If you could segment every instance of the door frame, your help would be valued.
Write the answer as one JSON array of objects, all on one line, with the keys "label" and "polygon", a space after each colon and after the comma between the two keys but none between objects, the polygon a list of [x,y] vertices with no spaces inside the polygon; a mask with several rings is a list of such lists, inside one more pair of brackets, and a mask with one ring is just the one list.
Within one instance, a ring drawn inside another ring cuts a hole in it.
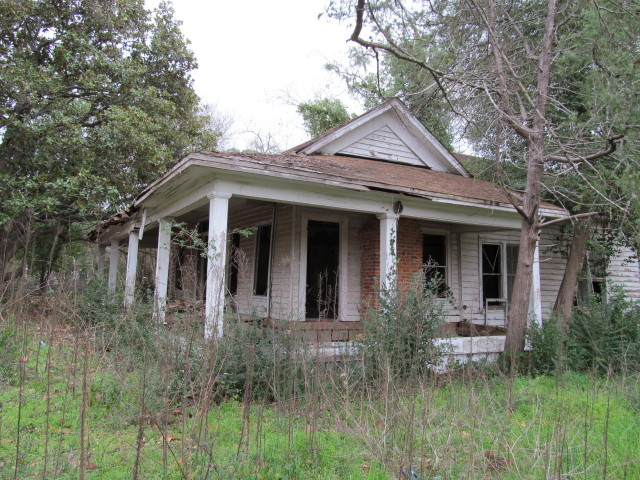
[{"label": "door frame", "polygon": [[348,264],[348,219],[345,215],[326,213],[301,212],[300,234],[300,266],[299,289],[299,306],[302,320],[306,320],[307,259],[308,241],[308,220],[339,223],[339,269],[338,273],[339,277],[338,306],[338,314],[335,321],[343,321],[347,318]]}]

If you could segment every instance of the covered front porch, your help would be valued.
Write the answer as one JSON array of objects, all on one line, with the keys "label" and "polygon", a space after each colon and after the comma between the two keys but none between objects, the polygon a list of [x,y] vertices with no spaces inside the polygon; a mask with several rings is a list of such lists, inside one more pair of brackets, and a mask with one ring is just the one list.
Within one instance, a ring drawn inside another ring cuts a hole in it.
[{"label": "covered front porch", "polygon": [[[209,169],[190,169],[183,174],[178,185],[169,183],[143,193],[136,202],[141,206],[129,222],[108,228],[98,240],[101,259],[109,249],[109,290],[115,293],[120,246],[128,247],[123,300],[128,307],[135,302],[139,248],[155,249],[153,308],[155,320],[164,324],[167,314],[167,301],[186,296],[204,304],[204,335],[208,338],[223,335],[225,318],[251,318],[284,320],[298,323],[312,342],[339,344],[353,340],[361,330],[363,305],[375,305],[377,288],[388,282],[408,283],[411,276],[423,270],[426,244],[438,250],[438,264],[451,295],[447,308],[447,321],[504,325],[506,318],[506,301],[483,294],[483,256],[489,250],[481,245],[498,245],[502,273],[500,292],[508,290],[506,246],[517,242],[519,218],[510,208],[482,204],[472,205],[380,192],[363,191],[331,185],[312,186],[285,179],[255,179],[251,182],[215,176]],[[197,232],[201,249],[172,248],[172,240],[180,230],[175,226]],[[532,316],[542,318],[539,266],[535,263]],[[188,263],[190,267],[187,277],[175,271]],[[444,334],[455,335],[455,329],[444,329]]]}]

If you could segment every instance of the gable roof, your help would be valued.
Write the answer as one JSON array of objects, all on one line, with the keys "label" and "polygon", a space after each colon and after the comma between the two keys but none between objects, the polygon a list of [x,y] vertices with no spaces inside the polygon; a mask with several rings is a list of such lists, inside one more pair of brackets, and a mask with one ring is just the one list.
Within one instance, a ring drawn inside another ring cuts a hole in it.
[{"label": "gable roof", "polygon": [[295,153],[309,155],[317,154],[328,155],[343,155],[382,160],[425,167],[437,171],[457,174],[466,177],[472,176],[455,157],[427,128],[423,126],[402,102],[396,98],[390,98],[379,106],[320,135],[304,143],[286,151],[285,154]]}]

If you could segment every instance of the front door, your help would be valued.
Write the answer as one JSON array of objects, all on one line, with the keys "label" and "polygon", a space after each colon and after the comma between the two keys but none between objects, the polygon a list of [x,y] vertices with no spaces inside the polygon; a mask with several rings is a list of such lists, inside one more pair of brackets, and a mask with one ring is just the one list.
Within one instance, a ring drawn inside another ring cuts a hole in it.
[{"label": "front door", "polygon": [[310,220],[308,222],[306,295],[305,300],[305,316],[307,320],[338,319],[339,266],[340,250],[340,224],[336,222],[330,222]]}]

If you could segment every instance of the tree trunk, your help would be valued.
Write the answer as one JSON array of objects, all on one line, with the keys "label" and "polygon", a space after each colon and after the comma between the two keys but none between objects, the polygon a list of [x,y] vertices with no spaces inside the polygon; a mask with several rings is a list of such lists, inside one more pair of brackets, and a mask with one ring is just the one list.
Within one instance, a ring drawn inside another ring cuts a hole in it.
[{"label": "tree trunk", "polygon": [[558,326],[564,331],[566,330],[572,311],[579,274],[582,269],[587,249],[587,245],[590,237],[590,222],[586,221],[580,221],[575,229],[570,249],[564,274],[554,307],[554,311],[558,320]]}]

